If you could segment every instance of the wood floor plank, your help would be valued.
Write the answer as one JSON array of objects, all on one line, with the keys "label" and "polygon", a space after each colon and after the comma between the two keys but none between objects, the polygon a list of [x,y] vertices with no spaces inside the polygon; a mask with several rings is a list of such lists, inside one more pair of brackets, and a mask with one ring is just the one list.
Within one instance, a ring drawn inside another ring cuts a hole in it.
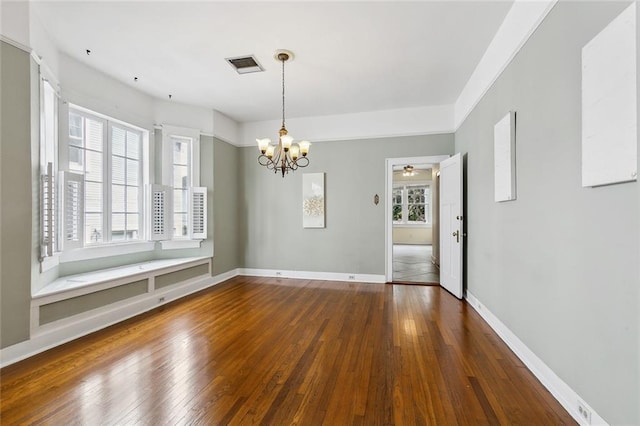
[{"label": "wood floor plank", "polygon": [[392,285],[244,277],[236,277],[226,282],[7,367],[0,371],[0,424],[88,424],[92,425],[151,424],[286,425],[290,424],[417,425],[576,424],[564,410],[466,302],[460,301],[438,287]]}]

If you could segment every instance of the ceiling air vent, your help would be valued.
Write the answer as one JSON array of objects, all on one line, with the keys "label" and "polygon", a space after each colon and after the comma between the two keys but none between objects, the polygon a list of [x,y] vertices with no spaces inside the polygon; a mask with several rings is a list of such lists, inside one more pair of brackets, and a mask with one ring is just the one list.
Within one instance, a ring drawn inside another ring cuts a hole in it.
[{"label": "ceiling air vent", "polygon": [[253,55],[249,56],[245,56],[229,58],[226,58],[226,61],[240,74],[242,74],[265,71],[262,67],[257,61]]}]

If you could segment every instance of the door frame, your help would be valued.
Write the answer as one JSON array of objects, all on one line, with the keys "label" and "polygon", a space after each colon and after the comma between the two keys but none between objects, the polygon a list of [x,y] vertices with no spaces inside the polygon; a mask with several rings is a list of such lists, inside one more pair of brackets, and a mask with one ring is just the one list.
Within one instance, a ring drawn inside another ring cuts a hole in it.
[{"label": "door frame", "polygon": [[[393,167],[398,165],[417,164],[438,164],[442,161],[452,157],[448,155],[422,156],[411,157],[389,158],[385,158],[385,171],[386,175],[385,184],[385,201],[384,205],[385,211],[385,282],[393,282],[393,222],[391,207],[392,203],[393,179]],[[439,208],[437,205],[435,208]]]}]

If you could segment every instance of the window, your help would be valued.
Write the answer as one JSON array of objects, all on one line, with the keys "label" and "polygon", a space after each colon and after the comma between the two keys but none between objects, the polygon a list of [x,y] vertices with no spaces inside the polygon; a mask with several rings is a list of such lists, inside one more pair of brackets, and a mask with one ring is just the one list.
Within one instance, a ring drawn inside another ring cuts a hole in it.
[{"label": "window", "polygon": [[58,114],[57,93],[48,80],[41,78],[40,93],[40,219],[40,259],[54,256],[59,250],[58,244],[57,225],[59,221],[57,193],[56,187],[57,183],[58,157],[57,153],[58,145],[57,134],[58,130],[57,125]]},{"label": "window", "polygon": [[[199,130],[167,126],[163,126],[163,175],[164,193],[156,185],[152,191],[154,234],[166,236],[157,225],[164,221],[157,215],[166,214],[169,220],[169,240],[182,241],[188,244],[190,240],[206,239],[207,230],[206,225],[206,188],[199,187],[200,141],[200,134]],[[168,196],[172,200],[168,203],[170,211],[160,206]],[[163,244],[163,247],[176,248],[175,244]]]},{"label": "window", "polygon": [[[154,241],[161,241],[164,249],[196,248],[207,236],[207,188],[199,187],[199,131],[186,132],[174,131],[163,141],[162,162],[153,163],[149,153],[149,132],[135,126],[71,104],[60,103],[60,122],[56,120],[58,104],[57,93],[43,82],[41,106],[41,195],[40,200],[41,256],[42,264],[73,261],[155,249]],[[162,165],[161,184],[149,185],[149,180]],[[61,128],[59,146],[57,139],[59,123]],[[114,244],[133,243],[123,247]]]},{"label": "window", "polygon": [[430,184],[409,184],[394,186],[392,195],[393,221],[397,224],[431,224],[431,207],[430,203],[431,197],[430,188]]},{"label": "window", "polygon": [[173,238],[186,238],[189,234],[188,230],[190,225],[188,219],[189,210],[188,207],[191,167],[191,147],[194,141],[190,138],[175,136],[171,136],[170,141],[172,145],[172,183],[173,205]]},{"label": "window", "polygon": [[[78,222],[65,224],[65,240],[69,242],[78,240],[78,246],[87,246],[141,240],[143,236],[143,165],[142,144],[146,132],[136,127],[91,112],[72,105],[69,109],[68,128],[68,141],[66,149],[66,169],[69,173],[65,180],[65,218],[67,222]],[[74,229],[74,240],[70,239],[69,229]],[[74,175],[80,176],[80,186],[77,178],[70,178]]]}]

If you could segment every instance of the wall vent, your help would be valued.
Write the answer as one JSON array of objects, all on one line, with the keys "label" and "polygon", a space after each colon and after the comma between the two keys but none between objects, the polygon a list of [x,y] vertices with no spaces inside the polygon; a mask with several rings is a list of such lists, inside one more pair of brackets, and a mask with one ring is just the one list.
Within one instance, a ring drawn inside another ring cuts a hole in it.
[{"label": "wall vent", "polygon": [[243,56],[230,58],[226,58],[226,60],[239,74],[243,74],[256,72],[260,72],[265,71],[253,55],[248,56]]}]

